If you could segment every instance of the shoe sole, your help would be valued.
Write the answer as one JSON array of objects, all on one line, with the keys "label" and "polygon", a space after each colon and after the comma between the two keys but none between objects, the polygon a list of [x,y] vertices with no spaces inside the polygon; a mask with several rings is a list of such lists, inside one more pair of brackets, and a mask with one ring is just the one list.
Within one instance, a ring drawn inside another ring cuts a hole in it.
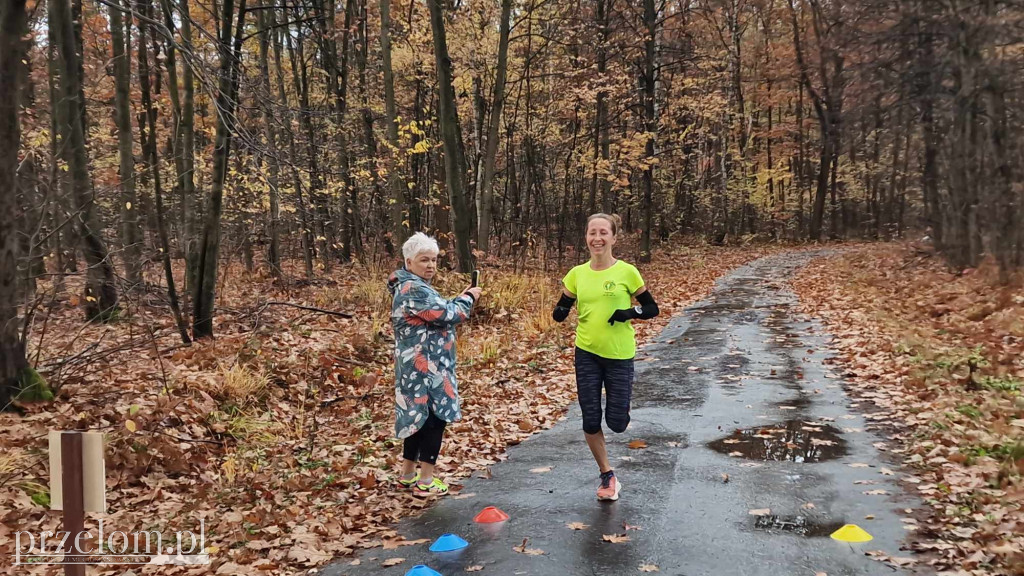
[{"label": "shoe sole", "polygon": [[621,490],[621,484],[616,478],[616,489],[613,495],[609,497],[604,497],[598,496],[598,501],[617,501],[619,498],[619,494]]},{"label": "shoe sole", "polygon": [[448,492],[438,493],[440,492],[425,492],[415,490],[412,492],[414,496],[422,498],[437,497],[444,496],[448,494]]}]

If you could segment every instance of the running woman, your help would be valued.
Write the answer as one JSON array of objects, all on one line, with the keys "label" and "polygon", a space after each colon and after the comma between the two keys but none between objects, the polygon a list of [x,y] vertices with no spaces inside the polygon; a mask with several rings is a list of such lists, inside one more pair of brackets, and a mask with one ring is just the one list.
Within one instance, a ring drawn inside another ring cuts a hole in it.
[{"label": "running woman", "polygon": [[[588,262],[572,268],[563,279],[563,293],[553,312],[553,318],[559,323],[566,319],[574,302],[578,307],[578,321],[575,338],[575,369],[579,403],[582,410],[585,439],[600,469],[600,486],[597,491],[598,500],[618,500],[621,486],[609,462],[602,425],[602,386],[606,394],[604,414],[608,428],[617,433],[625,431],[630,421],[630,407],[636,346],[632,320],[655,318],[660,312],[638,271],[634,266],[614,257],[612,251],[621,223],[618,216],[599,213],[589,217],[587,222],[586,241],[591,257]],[[631,304],[634,297],[639,305]]]}]

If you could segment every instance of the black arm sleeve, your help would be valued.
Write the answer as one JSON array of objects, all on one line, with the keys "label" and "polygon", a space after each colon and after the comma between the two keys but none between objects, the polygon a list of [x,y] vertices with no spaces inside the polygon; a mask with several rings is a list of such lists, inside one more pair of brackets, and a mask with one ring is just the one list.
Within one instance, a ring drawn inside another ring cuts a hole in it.
[{"label": "black arm sleeve", "polygon": [[654,299],[649,290],[647,290],[635,297],[641,306],[642,311],[637,318],[644,319],[648,319],[653,318],[659,315],[660,311]]},{"label": "black arm sleeve", "polygon": [[568,317],[570,310],[576,300],[562,293],[561,297],[553,311],[552,314],[553,319],[557,322],[562,322]]}]

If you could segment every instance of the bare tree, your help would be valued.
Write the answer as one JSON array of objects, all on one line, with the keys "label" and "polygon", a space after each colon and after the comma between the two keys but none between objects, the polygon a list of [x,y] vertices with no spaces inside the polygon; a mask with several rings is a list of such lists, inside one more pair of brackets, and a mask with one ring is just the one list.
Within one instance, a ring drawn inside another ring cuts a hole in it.
[{"label": "bare tree", "polygon": [[502,0],[499,30],[499,40],[497,66],[491,101],[490,116],[486,136],[486,146],[482,160],[483,166],[481,183],[478,188],[477,203],[478,231],[478,247],[482,252],[490,251],[490,234],[493,212],[493,184],[501,120],[505,97],[505,87],[508,63],[508,49],[512,0]]},{"label": "bare tree", "polygon": [[19,324],[17,286],[19,249],[17,235],[17,167],[20,142],[20,89],[18,79],[23,76],[18,70],[24,57],[27,20],[25,0],[6,0],[0,6],[0,77],[5,79],[0,85],[0,410],[4,409],[19,392],[25,371],[28,366]]},{"label": "bare tree", "polygon": [[118,304],[113,267],[101,234],[101,228],[95,211],[94,194],[89,167],[88,149],[84,129],[83,106],[80,101],[82,81],[80,74],[79,56],[75,49],[74,29],[67,0],[53,0],[48,2],[49,22],[59,51],[60,91],[61,97],[56,106],[63,109],[61,134],[67,139],[60,148],[70,170],[72,197],[87,267],[87,282],[85,290],[85,311],[88,319],[107,321],[116,315]]},{"label": "bare tree", "polygon": [[246,0],[240,0],[237,16],[237,25],[232,44],[232,25],[236,20],[233,0],[224,0],[218,44],[220,56],[220,71],[219,88],[216,99],[217,121],[213,158],[213,174],[205,219],[195,291],[193,321],[193,337],[197,339],[213,336],[213,316],[221,235],[221,217],[224,185],[228,170],[231,141],[235,123],[235,111],[238,98],[242,42],[246,9]]},{"label": "bare tree", "polygon": [[444,151],[445,179],[451,206],[454,211],[455,238],[459,269],[465,273],[473,269],[473,257],[470,249],[471,225],[471,216],[465,193],[466,163],[453,83],[452,63],[448,52],[444,18],[444,9],[440,0],[427,0],[433,37],[433,43],[439,94],[439,106],[438,115]]},{"label": "bare tree", "polygon": [[132,127],[130,109],[130,59],[126,49],[124,22],[122,16],[122,8],[117,0],[112,0],[109,10],[109,23],[111,35],[112,55],[112,65],[115,83],[115,95],[114,117],[118,132],[119,170],[119,182],[121,193],[121,241],[126,274],[129,284],[134,287],[141,283],[141,236],[137,217],[140,207],[136,195],[134,161],[132,146]]}]

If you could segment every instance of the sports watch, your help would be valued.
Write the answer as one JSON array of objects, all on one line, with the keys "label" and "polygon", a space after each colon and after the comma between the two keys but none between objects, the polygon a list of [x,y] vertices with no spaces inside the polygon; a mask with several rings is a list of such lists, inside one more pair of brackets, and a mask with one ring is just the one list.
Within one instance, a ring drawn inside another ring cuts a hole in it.
[{"label": "sports watch", "polygon": [[638,316],[642,314],[642,306],[638,305],[633,308],[634,311]]}]

